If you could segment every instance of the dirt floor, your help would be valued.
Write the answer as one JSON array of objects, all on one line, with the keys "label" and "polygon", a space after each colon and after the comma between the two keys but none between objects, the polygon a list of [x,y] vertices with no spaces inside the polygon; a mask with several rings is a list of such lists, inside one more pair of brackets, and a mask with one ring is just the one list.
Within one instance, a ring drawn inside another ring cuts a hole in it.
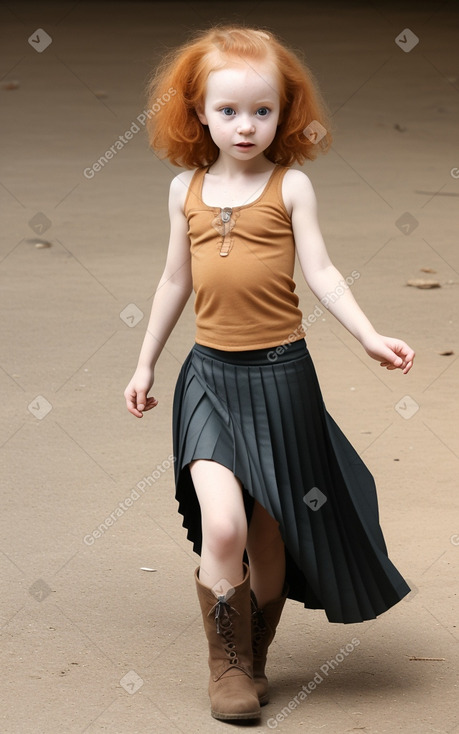
[{"label": "dirt floor", "polygon": [[[1,110],[3,150],[0,195],[3,214],[0,272],[2,316],[0,454],[2,485],[0,563],[2,576],[0,730],[6,734],[186,733],[225,732],[240,728],[211,719],[207,694],[207,652],[192,575],[199,559],[193,554],[175,505],[171,457],[171,401],[178,370],[194,341],[193,305],[190,301],[157,365],[155,392],[161,404],[139,422],[125,410],[123,391],[134,370],[156,284],[164,263],[168,234],[167,185],[178,170],[149,152],[142,120],[146,77],[166,49],[184,41],[192,30],[223,20],[270,28],[303,53],[319,81],[333,115],[335,139],[330,154],[304,166],[317,192],[322,229],[331,255],[345,277],[357,271],[352,291],[378,330],[404,339],[417,350],[416,364],[409,376],[387,372],[367,357],[360,346],[325,310],[307,332],[327,407],[371,469],[377,481],[382,525],[391,558],[413,588],[408,597],[378,620],[354,625],[329,624],[324,614],[289,600],[268,660],[273,697],[253,731],[389,734],[459,733],[458,670],[459,440],[457,415],[459,268],[458,244],[459,194],[459,8],[455,2],[219,2],[8,2],[1,4],[2,52]],[[298,272],[298,288],[305,317],[319,307]],[[99,170],[93,165],[122,135],[125,142]],[[411,279],[435,280],[441,286],[429,289],[406,286]],[[297,694],[315,680],[304,702]]]}]

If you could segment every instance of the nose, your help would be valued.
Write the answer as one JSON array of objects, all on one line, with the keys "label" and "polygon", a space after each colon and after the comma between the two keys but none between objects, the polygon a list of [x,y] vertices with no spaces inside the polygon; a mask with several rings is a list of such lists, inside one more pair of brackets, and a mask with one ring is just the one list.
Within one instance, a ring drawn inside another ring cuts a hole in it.
[{"label": "nose", "polygon": [[240,117],[239,123],[237,127],[237,132],[244,135],[250,134],[255,131],[255,126],[251,120],[248,116]]}]

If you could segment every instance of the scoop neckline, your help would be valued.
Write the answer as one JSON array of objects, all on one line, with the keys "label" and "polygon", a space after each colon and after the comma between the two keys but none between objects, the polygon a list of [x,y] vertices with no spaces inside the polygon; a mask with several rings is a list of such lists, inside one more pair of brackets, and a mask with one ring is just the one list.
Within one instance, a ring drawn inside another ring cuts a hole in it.
[{"label": "scoop neckline", "polygon": [[204,202],[202,194],[203,187],[204,181],[205,176],[209,169],[211,164],[202,170],[204,170],[201,180],[200,191],[200,198],[202,203],[207,209],[214,210],[222,210],[226,208],[233,210],[231,211],[247,208],[254,205],[259,202],[262,197],[264,196],[272,182],[273,177],[276,172],[281,167],[276,163],[262,191],[258,197],[253,201],[242,205],[230,207],[210,206]]}]

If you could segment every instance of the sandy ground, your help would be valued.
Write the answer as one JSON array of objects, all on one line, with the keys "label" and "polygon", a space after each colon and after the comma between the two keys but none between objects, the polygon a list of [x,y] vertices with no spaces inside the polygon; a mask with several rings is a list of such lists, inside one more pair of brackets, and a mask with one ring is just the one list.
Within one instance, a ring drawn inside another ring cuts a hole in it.
[{"label": "sandy ground", "polygon": [[[164,263],[168,233],[166,202],[169,182],[177,170],[148,151],[143,126],[91,180],[83,173],[135,123],[144,108],[143,88],[148,73],[165,48],[182,42],[190,31],[221,19],[268,26],[306,55],[333,113],[336,140],[330,154],[306,166],[319,198],[322,229],[333,259],[345,276],[357,270],[354,294],[379,331],[404,338],[417,350],[417,362],[409,377],[383,371],[327,312],[309,329],[308,339],[328,408],[377,478],[382,523],[390,555],[413,589],[407,599],[375,621],[347,626],[328,623],[325,614],[288,601],[269,661],[273,697],[255,731],[387,734],[459,733],[457,677],[458,645],[457,567],[459,558],[457,377],[459,264],[457,242],[459,182],[458,113],[459,109],[458,8],[455,3],[358,2],[350,4],[271,2],[96,2],[9,2],[1,5],[2,59],[1,103],[3,156],[0,191],[3,216],[0,272],[2,314],[0,460],[2,468],[1,554],[1,731],[7,733],[69,733],[223,732],[239,728],[212,720],[208,710],[206,648],[193,581],[196,558],[177,514],[170,463],[171,398],[179,366],[193,343],[193,307],[189,303],[158,364],[155,392],[161,404],[140,422],[126,412],[122,393],[136,362],[154,289]],[[298,272],[298,291],[305,316],[317,306]],[[442,287],[425,291],[404,285],[411,278],[437,279]],[[314,677],[323,679],[301,704],[288,704]],[[102,533],[96,530],[115,511],[117,520]],[[346,644],[354,648],[342,661],[335,656]],[[394,41],[405,29],[405,51]],[[47,240],[51,247],[35,247],[37,237]]]}]

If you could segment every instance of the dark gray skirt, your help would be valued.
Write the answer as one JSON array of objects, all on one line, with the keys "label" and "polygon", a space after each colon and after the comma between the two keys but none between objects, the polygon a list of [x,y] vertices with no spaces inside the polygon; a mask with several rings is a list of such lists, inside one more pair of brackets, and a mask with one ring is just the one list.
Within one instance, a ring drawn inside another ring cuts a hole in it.
[{"label": "dark gray skirt", "polygon": [[229,468],[242,482],[247,516],[249,523],[255,499],[278,521],[286,551],[288,596],[312,609],[324,609],[330,622],[353,623],[375,618],[401,600],[411,590],[389,559],[379,520],[377,495],[373,477],[325,408],[314,366],[303,339],[276,351],[277,348],[238,352],[221,351],[195,344],[182,366],[176,386],[173,407],[173,438],[175,462],[176,497],[179,511],[195,552],[200,555],[202,540],[201,513],[188,466],[193,459],[211,459]]}]

